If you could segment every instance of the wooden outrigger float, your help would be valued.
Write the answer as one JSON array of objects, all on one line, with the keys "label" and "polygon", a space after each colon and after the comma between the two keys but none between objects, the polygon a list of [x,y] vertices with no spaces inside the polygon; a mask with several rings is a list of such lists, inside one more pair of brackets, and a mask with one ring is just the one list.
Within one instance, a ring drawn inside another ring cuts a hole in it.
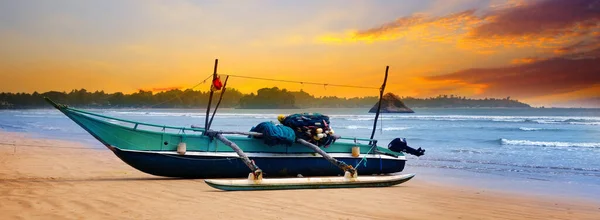
[{"label": "wooden outrigger float", "polygon": [[[238,178],[248,175],[248,179],[227,180],[205,179],[208,185],[217,189],[233,191],[242,190],[306,189],[317,188],[345,188],[390,186],[400,184],[413,178],[415,174],[358,177],[357,169],[361,163],[366,166],[360,168],[361,174],[389,174],[401,172],[404,168],[406,160],[404,151],[420,156],[425,150],[409,148],[402,139],[396,139],[386,148],[377,146],[377,141],[373,139],[374,131],[368,139],[343,137],[330,134],[334,141],[324,148],[299,137],[289,146],[270,147],[255,138],[268,135],[256,132],[216,131],[210,129],[213,120],[226,88],[228,76],[211,117],[210,113],[214,90],[211,88],[204,127],[194,126],[189,128],[158,125],[115,118],[73,108],[46,100],[111,150],[124,162],[143,172],[160,176],[187,178]],[[343,173],[344,177],[334,177],[280,178],[263,178],[264,173],[267,177],[314,176],[335,176]],[[213,83],[217,78],[218,59],[214,61]],[[388,67],[386,67],[385,79],[380,91],[380,104],[387,78]],[[373,127],[376,128],[379,111],[377,111]],[[162,128],[161,132],[145,128]],[[364,141],[370,144],[361,144],[356,141]],[[228,134],[242,136],[224,136]]]},{"label": "wooden outrigger float", "polygon": [[355,177],[353,178],[348,176],[338,177],[287,178],[254,180],[250,176],[248,180],[243,179],[233,180],[212,179],[204,181],[211,187],[227,191],[240,191],[263,190],[277,190],[300,189],[318,189],[341,188],[353,188],[376,187],[384,187],[396,185],[403,183],[413,178],[415,174],[404,174],[402,175],[376,176]]}]

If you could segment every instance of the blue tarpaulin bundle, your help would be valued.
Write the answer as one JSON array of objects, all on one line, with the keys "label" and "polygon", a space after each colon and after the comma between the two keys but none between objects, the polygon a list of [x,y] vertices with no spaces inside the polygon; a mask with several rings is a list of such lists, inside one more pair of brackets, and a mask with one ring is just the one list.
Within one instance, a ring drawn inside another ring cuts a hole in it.
[{"label": "blue tarpaulin bundle", "polygon": [[263,122],[255,126],[249,131],[261,133],[264,135],[260,138],[264,139],[264,143],[269,146],[280,145],[284,145],[291,146],[295,142],[296,138],[295,132],[292,128],[271,122]]}]

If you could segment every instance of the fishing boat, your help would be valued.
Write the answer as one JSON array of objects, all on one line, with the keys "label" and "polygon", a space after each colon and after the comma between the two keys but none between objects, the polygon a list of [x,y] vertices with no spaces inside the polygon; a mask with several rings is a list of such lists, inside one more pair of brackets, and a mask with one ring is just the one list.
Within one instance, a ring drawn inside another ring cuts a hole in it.
[{"label": "fishing boat", "polygon": [[[49,103],[85,130],[127,164],[140,171],[157,176],[187,178],[237,178],[249,176],[249,180],[245,182],[206,180],[209,185],[224,190],[246,190],[269,189],[363,187],[395,185],[409,180],[415,175],[396,175],[396,177],[379,178],[373,177],[367,181],[356,177],[359,170],[361,175],[384,174],[391,174],[403,171],[406,163],[406,151],[421,156],[425,150],[410,148],[403,139],[397,139],[387,147],[379,147],[376,139],[335,136],[335,141],[324,147],[299,138],[294,144],[278,146],[268,146],[259,137],[264,135],[256,132],[218,131],[209,129],[223,94],[223,90],[211,118],[210,113],[213,90],[211,90],[204,128],[200,126],[180,127],[153,124],[117,118],[56,103],[46,97]],[[344,175],[340,181],[326,178],[299,178],[295,181],[262,179],[263,175],[267,177],[326,176],[337,176]],[[215,60],[214,80],[218,78],[216,72],[218,60]],[[385,79],[380,93],[385,87]],[[376,114],[375,126],[379,114]]]}]

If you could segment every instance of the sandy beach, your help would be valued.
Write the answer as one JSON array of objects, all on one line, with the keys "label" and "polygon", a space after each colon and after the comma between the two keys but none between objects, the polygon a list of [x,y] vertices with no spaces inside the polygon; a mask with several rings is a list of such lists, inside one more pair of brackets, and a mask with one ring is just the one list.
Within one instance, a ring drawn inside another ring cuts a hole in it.
[{"label": "sandy beach", "polygon": [[430,182],[418,177],[400,186],[383,188],[243,192],[223,192],[210,188],[201,180],[163,178],[141,173],[119,160],[111,151],[104,149],[94,149],[78,143],[64,141],[33,138],[23,133],[0,132],[0,219],[600,219],[600,203],[572,198],[544,197],[453,186]]}]

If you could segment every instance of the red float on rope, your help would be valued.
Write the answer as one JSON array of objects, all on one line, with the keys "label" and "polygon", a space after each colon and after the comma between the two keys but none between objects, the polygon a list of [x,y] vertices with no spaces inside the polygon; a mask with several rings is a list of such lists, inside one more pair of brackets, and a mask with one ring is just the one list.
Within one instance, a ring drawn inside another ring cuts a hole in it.
[{"label": "red float on rope", "polygon": [[224,86],[223,85],[221,81],[219,76],[217,76],[213,81],[213,85],[216,91],[217,90],[222,90],[220,89]]}]

